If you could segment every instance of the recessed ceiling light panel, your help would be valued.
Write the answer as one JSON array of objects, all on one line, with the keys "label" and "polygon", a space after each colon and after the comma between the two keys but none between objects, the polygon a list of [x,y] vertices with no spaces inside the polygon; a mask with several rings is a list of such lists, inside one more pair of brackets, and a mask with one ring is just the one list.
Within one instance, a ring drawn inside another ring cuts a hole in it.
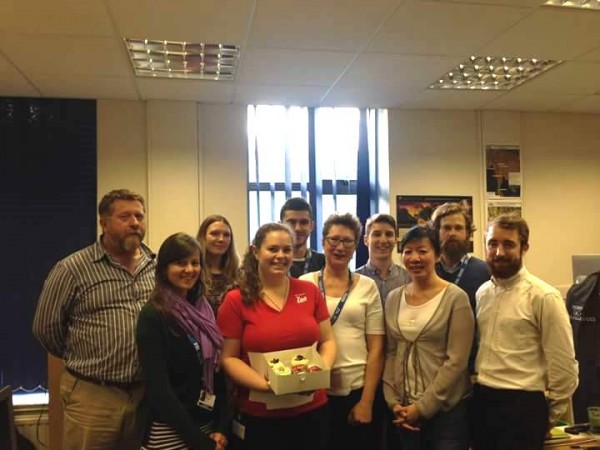
[{"label": "recessed ceiling light panel", "polygon": [[530,59],[515,57],[471,56],[468,60],[455,67],[429,86],[430,89],[488,90],[509,90],[562,62],[557,60],[550,60]]},{"label": "recessed ceiling light panel", "polygon": [[562,7],[583,9],[592,10],[600,10],[600,0],[546,0],[543,6],[553,6]]},{"label": "recessed ceiling light panel", "polygon": [[124,39],[132,65],[137,76],[196,79],[225,80],[233,80],[239,56],[239,47],[234,45],[150,40],[146,39],[129,39]]}]

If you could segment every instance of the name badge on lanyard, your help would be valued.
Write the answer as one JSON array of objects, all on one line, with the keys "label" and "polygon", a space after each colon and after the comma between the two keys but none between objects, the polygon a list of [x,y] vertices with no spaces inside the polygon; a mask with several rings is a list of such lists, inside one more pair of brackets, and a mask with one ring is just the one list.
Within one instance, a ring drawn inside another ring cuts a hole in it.
[{"label": "name badge on lanyard", "polygon": [[458,285],[461,279],[468,264],[470,256],[466,255],[461,263],[458,273],[454,281],[454,284]]},{"label": "name badge on lanyard", "polygon": [[[216,395],[210,393],[204,389],[201,389],[197,403],[197,407],[198,406],[209,411],[213,410],[216,399]],[[193,346],[197,354],[199,360],[203,365],[204,363],[201,356],[201,348],[196,338],[190,334],[187,334],[188,339]]]},{"label": "name badge on lanyard", "polygon": [[[338,303],[334,312],[330,319],[331,326],[337,321],[342,310],[349,295],[353,282],[353,273],[348,269],[349,276],[349,280],[347,289]],[[323,276],[324,272],[324,268],[319,271],[318,282],[320,291],[324,299],[326,300],[326,295],[324,285]]]}]

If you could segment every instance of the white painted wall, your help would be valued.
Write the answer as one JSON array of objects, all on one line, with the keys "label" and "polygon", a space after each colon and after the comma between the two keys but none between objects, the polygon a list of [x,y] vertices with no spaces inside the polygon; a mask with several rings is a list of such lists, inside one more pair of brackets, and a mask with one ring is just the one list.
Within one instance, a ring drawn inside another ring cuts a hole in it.
[{"label": "white painted wall", "polygon": [[[525,262],[531,271],[555,285],[570,285],[572,280],[570,256],[575,253],[600,253],[600,234],[594,232],[600,222],[600,151],[600,115],[552,114],[506,112],[389,110],[390,152],[390,203],[395,206],[395,195],[472,195],[474,200],[474,219],[479,230],[475,235],[475,254],[482,257],[485,226],[484,197],[484,144],[521,145],[523,182],[523,214],[532,227],[531,248]],[[164,238],[177,230],[195,234],[202,217],[218,212],[229,218],[233,226],[239,253],[247,247],[247,172],[246,107],[238,105],[198,104],[194,102],[129,102],[100,100],[98,104],[98,196],[115,187],[128,187],[146,195],[148,202],[148,242],[156,251]]]}]

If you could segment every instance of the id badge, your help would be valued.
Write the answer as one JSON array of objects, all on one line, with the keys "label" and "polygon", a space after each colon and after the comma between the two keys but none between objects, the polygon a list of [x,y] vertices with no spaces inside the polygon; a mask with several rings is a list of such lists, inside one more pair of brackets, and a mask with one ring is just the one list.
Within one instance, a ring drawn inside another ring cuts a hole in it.
[{"label": "id badge", "polygon": [[233,418],[232,423],[232,431],[233,435],[237,436],[240,440],[245,440],[245,426],[238,420]]},{"label": "id badge", "polygon": [[198,399],[197,406],[198,406],[208,410],[211,411],[213,410],[216,398],[217,397],[213,394],[209,393],[203,389],[200,392],[199,401]]}]

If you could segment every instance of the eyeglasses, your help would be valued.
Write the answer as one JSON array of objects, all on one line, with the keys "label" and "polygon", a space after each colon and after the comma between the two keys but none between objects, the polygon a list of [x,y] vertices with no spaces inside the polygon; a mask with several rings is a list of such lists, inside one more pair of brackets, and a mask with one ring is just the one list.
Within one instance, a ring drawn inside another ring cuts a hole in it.
[{"label": "eyeglasses", "polygon": [[337,247],[341,242],[345,248],[350,248],[354,246],[355,244],[355,240],[347,239],[341,239],[337,237],[326,237],[325,239],[331,246],[336,247]]}]

